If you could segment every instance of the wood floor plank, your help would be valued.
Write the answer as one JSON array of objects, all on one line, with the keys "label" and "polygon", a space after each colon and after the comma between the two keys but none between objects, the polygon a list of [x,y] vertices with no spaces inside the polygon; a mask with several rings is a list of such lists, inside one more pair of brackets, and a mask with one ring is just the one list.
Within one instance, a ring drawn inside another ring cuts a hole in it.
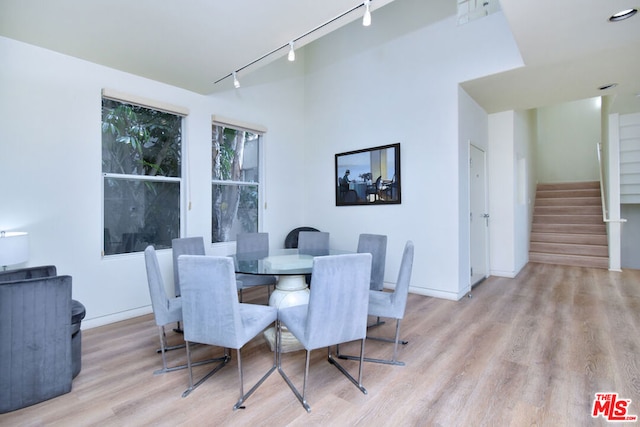
[{"label": "wood floor plank", "polygon": [[[629,414],[640,415],[640,270],[612,272],[602,269],[529,263],[515,279],[492,277],[472,289],[471,296],[456,302],[410,294],[400,334],[410,343],[399,348],[399,359],[407,364],[403,367],[366,363],[363,382],[369,394],[362,394],[327,361],[324,349],[312,352],[308,398],[313,411],[308,415],[276,371],[245,403],[246,409],[231,411],[239,395],[236,354],[226,366],[187,397],[180,397],[189,383],[186,370],[153,376],[161,364],[156,326],[151,315],[83,331],[83,367],[69,394],[0,416],[1,426],[191,426],[196,425],[241,426],[548,426],[609,425],[602,417],[593,419],[590,412],[596,392],[617,392],[623,399],[631,399]],[[273,364],[273,355],[261,335],[249,343],[242,351],[246,390]],[[295,383],[301,387],[305,352],[286,353],[283,365]],[[392,345],[368,339],[365,349],[368,356],[389,358],[392,354]],[[220,347],[196,346],[193,355],[203,359],[222,355]],[[370,329],[371,334],[393,337],[396,322],[388,320],[384,325]],[[185,363],[185,350],[175,350],[166,355],[170,364]],[[244,292],[245,301],[263,302],[264,296],[260,290]],[[340,347],[344,354],[358,354],[359,344],[351,343]],[[168,331],[170,343],[180,343],[182,335]],[[357,362],[343,361],[349,372],[357,373]],[[212,365],[197,367],[196,376],[204,374]]]}]

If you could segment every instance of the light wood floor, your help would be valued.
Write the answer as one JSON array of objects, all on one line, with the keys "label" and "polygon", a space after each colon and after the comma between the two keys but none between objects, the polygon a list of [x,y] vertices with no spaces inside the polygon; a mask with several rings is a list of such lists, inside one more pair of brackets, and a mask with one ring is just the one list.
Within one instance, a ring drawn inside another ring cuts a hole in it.
[{"label": "light wood floor", "polygon": [[[83,343],[83,370],[73,383],[73,392],[49,401],[0,416],[0,425],[120,426],[177,425],[210,426],[531,426],[570,426],[607,425],[603,418],[593,419],[590,415],[595,392],[617,392],[620,398],[631,399],[629,414],[640,415],[640,269],[614,273],[605,270],[530,263],[516,279],[490,278],[473,289],[473,297],[454,302],[410,294],[402,334],[410,343],[401,349],[400,358],[408,364],[404,368],[366,363],[363,378],[369,394],[362,394],[326,361],[326,351],[318,350],[312,353],[308,398],[313,412],[307,414],[276,371],[247,401],[245,410],[231,411],[239,393],[236,358],[186,398],[180,397],[188,382],[186,370],[154,376],[152,372],[162,364],[156,352],[158,336],[151,315],[85,331]],[[273,358],[262,337],[250,342],[243,353],[246,390],[269,368]],[[300,386],[305,352],[284,354],[283,367]],[[390,345],[368,340],[366,354],[379,357],[392,354]],[[259,289],[245,293],[245,300],[266,299],[265,291]],[[199,347],[199,356],[221,354],[221,348]],[[394,324],[389,322],[374,332],[392,336]],[[185,354],[178,349],[170,358],[172,362],[181,360]],[[356,373],[357,362],[345,361],[344,365]],[[358,352],[353,343],[340,350]],[[171,333],[171,341],[177,342],[181,336]],[[201,374],[208,366],[197,369]]]}]

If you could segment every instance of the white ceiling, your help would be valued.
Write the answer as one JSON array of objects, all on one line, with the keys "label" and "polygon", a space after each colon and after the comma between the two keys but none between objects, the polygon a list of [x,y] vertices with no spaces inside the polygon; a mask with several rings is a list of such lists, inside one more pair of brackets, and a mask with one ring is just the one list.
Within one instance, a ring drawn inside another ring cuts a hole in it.
[{"label": "white ceiling", "polygon": [[[0,35],[204,94],[212,93],[220,88],[214,82],[291,40],[361,4],[362,0],[272,0],[266,1],[244,0],[108,0],[0,0]],[[640,111],[640,46],[640,14],[626,21],[610,24],[608,17],[619,10],[639,6],[640,0],[500,0],[502,8],[526,64],[522,68],[464,83],[465,90],[489,112],[531,108],[607,94],[615,95],[614,107],[620,113]],[[325,33],[362,17],[363,6],[348,15],[297,43],[298,48]],[[429,0],[435,9],[456,11],[456,0]],[[374,26],[376,10],[394,0],[371,0]],[[603,93],[597,87],[614,82],[619,86]],[[274,55],[252,67],[261,66],[278,57]],[[288,49],[283,49],[277,53],[284,57]]]},{"label": "white ceiling", "polygon": [[[640,73],[640,14],[624,21],[614,23],[607,21],[611,15],[623,9],[640,8],[639,0],[499,0],[522,56],[525,66],[515,70],[464,83],[465,90],[490,112],[546,106],[568,101],[604,95],[614,95],[613,109],[619,112],[640,112]],[[610,83],[618,83],[618,87],[600,92],[599,87]]]}]

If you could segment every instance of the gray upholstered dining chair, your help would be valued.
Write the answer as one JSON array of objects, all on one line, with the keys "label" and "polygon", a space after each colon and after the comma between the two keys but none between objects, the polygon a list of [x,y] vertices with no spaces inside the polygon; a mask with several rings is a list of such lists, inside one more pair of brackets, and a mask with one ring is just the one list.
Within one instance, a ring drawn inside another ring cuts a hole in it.
[{"label": "gray upholstered dining chair", "polygon": [[329,253],[330,233],[326,232],[300,231],[298,237],[298,250],[300,254],[304,254],[316,256],[328,255]]},{"label": "gray upholstered dining chair", "polygon": [[[326,232],[300,231],[298,235],[298,253],[303,254],[317,256],[329,255],[330,237],[330,233]],[[311,284],[311,274],[305,274],[305,280],[307,284]]]},{"label": "gray upholstered dining chair", "polygon": [[[357,250],[358,253],[372,253],[372,264],[370,286],[370,290],[382,291],[384,286],[384,278],[386,258],[387,239],[387,235],[368,234],[364,233],[359,235]],[[377,317],[376,322],[368,326],[371,327],[378,326],[386,323],[380,320],[380,317]]]},{"label": "gray upholstered dining chair", "polygon": [[[405,363],[397,360],[400,331],[400,323],[404,316],[405,312],[412,269],[414,254],[414,245],[412,241],[408,241],[405,245],[402,258],[395,289],[391,292],[369,291],[369,302],[368,315],[396,319],[396,327],[394,339],[367,336],[368,339],[390,342],[394,344],[393,359],[384,359],[364,358],[365,361],[379,363],[404,366]],[[342,359],[355,359],[358,357],[339,354],[338,348],[338,357]],[[402,344],[407,344],[407,341],[402,341]]]},{"label": "gray upholstered dining chair", "polygon": [[[181,293],[180,290],[180,278],[178,272],[178,257],[185,254],[194,255],[205,255],[205,250],[204,239],[201,235],[197,237],[188,237],[172,239],[172,250],[173,268],[174,286],[175,296],[179,297]],[[181,333],[183,332],[179,321],[174,331]]]},{"label": "gray upholstered dining chair", "polygon": [[[269,252],[269,237],[268,233],[262,232],[256,232],[254,233],[241,233],[237,234],[236,243],[236,255],[238,259],[242,259],[242,254],[251,253],[260,253],[267,256]],[[276,285],[277,281],[277,276],[243,274],[236,274],[237,286],[240,302],[242,302],[242,293],[243,289],[251,288],[257,286],[265,286],[267,290],[267,302],[270,296],[270,287]]]},{"label": "gray upholstered dining chair", "polygon": [[[186,344],[181,344],[173,346],[168,346],[166,337],[165,326],[171,323],[179,323],[182,319],[182,302],[181,297],[168,297],[165,289],[164,282],[160,269],[155,248],[150,245],[145,249],[145,263],[149,290],[151,299],[155,322],[158,328],[160,343],[160,352],[162,356],[162,369],[156,370],[154,374],[165,373],[187,368],[186,364],[171,367],[167,366],[166,353],[167,351],[184,348]],[[210,359],[197,362],[197,365],[213,362],[218,359]]]},{"label": "gray upholstered dining chair", "polygon": [[205,255],[204,237],[200,236],[198,237],[194,237],[176,238],[172,240],[172,248],[173,268],[175,295],[177,297],[181,295],[180,286],[180,277],[178,273],[178,257],[181,255]]},{"label": "gray upholstered dining chair", "polygon": [[155,249],[153,246],[149,245],[145,250],[145,262],[148,284],[155,321],[158,328],[160,343],[160,349],[163,364],[162,369],[155,371],[154,374],[164,373],[186,368],[186,365],[171,367],[167,367],[166,355],[166,351],[172,350],[184,347],[184,345],[168,346],[165,331],[165,325],[180,322],[182,318],[182,303],[179,297],[168,298],[164,285],[164,281],[160,269]]},{"label": "gray upholstered dining chair", "polygon": [[[362,365],[367,326],[368,298],[371,264],[371,254],[348,254],[316,257],[313,262],[312,281],[308,304],[282,308],[278,310],[277,345],[281,345],[282,328],[286,327],[300,342],[306,351],[305,366],[302,395],[282,369],[282,353],[278,346],[278,370],[302,405],[309,413],[312,409],[307,402],[306,393],[311,350],[328,347],[328,362],[333,364],[355,385],[366,395],[366,390],[362,384]],[[361,339],[360,363],[357,380],[332,357],[331,346]]]},{"label": "gray upholstered dining chair", "polygon": [[357,250],[358,253],[372,253],[372,264],[370,284],[370,289],[373,290],[382,291],[383,289],[386,258],[387,236],[383,235],[369,234],[364,233],[359,235]]},{"label": "gray upholstered dining chair", "polygon": [[[273,364],[266,374],[245,394],[241,354],[242,347],[277,320],[277,309],[270,306],[240,303],[238,300],[233,261],[230,257],[210,256],[198,256],[182,255],[178,261],[182,288],[184,336],[187,346],[187,363],[189,367],[189,386],[182,396],[187,397],[191,392],[225,365],[229,361],[228,348],[236,349],[240,388],[240,396],[233,409],[238,409],[276,368],[277,355],[275,351]],[[225,359],[211,371],[194,384],[191,366],[191,353],[190,348],[192,343],[196,343],[224,347]]]},{"label": "gray upholstered dining chair", "polygon": [[298,239],[300,231],[311,231],[316,232],[321,231],[315,228],[306,226],[301,226],[303,227],[298,227],[291,230],[287,235],[284,243],[284,247],[289,249],[292,248],[298,248]]}]

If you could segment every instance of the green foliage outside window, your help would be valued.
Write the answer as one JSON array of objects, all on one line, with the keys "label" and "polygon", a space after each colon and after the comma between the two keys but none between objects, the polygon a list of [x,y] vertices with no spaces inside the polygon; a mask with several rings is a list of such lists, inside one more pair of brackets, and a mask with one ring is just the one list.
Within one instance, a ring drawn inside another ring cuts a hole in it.
[{"label": "green foliage outside window", "polygon": [[159,248],[170,248],[172,239],[180,236],[180,187],[181,165],[181,135],[182,117],[177,115],[103,98],[102,109],[102,169],[104,176],[104,255],[141,251],[150,243]]},{"label": "green foliage outside window", "polygon": [[261,136],[246,131],[214,125],[212,132],[212,178],[213,182],[212,191],[212,242],[223,242],[235,240],[236,234],[240,232],[258,232],[259,169],[258,164],[259,142]]}]

